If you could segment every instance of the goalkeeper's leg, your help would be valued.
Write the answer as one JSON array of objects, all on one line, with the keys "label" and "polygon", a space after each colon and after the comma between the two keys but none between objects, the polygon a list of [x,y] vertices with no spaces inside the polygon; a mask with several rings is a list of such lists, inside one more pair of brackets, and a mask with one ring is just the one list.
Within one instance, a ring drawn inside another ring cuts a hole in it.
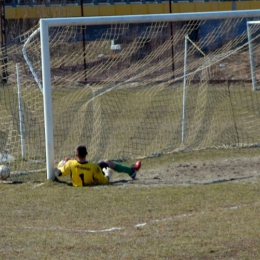
[{"label": "goalkeeper's leg", "polygon": [[120,164],[117,162],[109,160],[106,160],[98,163],[101,168],[102,169],[108,167],[112,169],[117,172],[124,173],[128,174],[133,180],[136,176],[137,171],[141,168],[141,161],[137,161],[136,164],[130,167],[122,164]]}]

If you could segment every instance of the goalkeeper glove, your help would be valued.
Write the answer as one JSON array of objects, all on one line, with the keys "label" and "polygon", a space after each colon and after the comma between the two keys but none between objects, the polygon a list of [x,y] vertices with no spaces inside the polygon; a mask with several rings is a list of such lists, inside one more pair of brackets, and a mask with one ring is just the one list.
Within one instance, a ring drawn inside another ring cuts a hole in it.
[{"label": "goalkeeper glove", "polygon": [[71,159],[67,157],[66,158],[62,160],[59,162],[57,167],[60,168],[68,161]]}]

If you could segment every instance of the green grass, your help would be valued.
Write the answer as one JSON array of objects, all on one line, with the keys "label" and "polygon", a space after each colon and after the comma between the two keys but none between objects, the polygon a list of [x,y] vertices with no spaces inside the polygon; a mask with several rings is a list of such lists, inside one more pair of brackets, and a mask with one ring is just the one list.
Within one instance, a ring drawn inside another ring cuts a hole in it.
[{"label": "green grass", "polygon": [[[177,186],[179,185],[163,186],[138,185],[133,183],[117,186],[113,185],[94,187],[74,188],[63,183],[49,181],[34,183],[1,184],[0,239],[0,259],[128,259],[255,259],[259,259],[260,249],[259,239],[260,223],[259,215],[260,211],[260,180],[256,178],[255,182],[229,182],[207,185]],[[213,150],[174,154],[175,162],[205,161],[209,159],[248,156],[259,156],[259,149],[235,149],[232,154],[227,150]],[[143,160],[143,172],[149,169],[166,165],[173,159],[172,155]]]}]

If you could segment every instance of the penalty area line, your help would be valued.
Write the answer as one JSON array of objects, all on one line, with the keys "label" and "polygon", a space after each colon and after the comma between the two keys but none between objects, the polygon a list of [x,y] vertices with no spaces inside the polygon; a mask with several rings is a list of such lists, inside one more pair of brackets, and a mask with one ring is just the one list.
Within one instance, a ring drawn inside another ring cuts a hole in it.
[{"label": "penalty area line", "polygon": [[[84,229],[78,230],[80,229],[69,229],[57,227],[42,227],[26,226],[22,225],[24,226],[0,226],[0,229],[5,229],[3,228],[10,229],[28,229],[35,230],[54,231],[72,233],[97,233],[112,232],[116,231],[125,230],[132,227],[112,227],[98,230]],[[150,224],[163,222],[167,221],[171,221],[184,218],[196,216],[195,215],[205,214],[208,212],[204,211],[200,211],[202,212],[198,212],[187,214],[182,214],[171,217],[160,219],[158,219],[152,220],[148,222],[144,222],[133,225],[132,228],[138,228],[142,227],[147,226]],[[226,211],[231,210],[236,210],[243,207],[250,206],[258,204],[259,203],[253,203],[251,204],[243,204],[235,206],[229,207],[225,207],[217,209],[218,210],[222,210]]]},{"label": "penalty area line", "polygon": [[124,228],[117,227],[113,227],[105,229],[97,230],[86,230],[68,229],[56,227],[52,227],[48,228],[44,227],[24,226],[13,226],[15,227],[9,226],[0,226],[0,228],[15,229],[26,229],[46,231],[57,231],[71,233],[96,233],[109,232],[123,229]]}]

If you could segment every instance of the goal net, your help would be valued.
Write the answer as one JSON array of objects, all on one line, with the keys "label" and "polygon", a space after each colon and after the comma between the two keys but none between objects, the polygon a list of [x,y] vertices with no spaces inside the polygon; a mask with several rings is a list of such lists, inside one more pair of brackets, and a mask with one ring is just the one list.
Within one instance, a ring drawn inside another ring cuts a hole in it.
[{"label": "goal net", "polygon": [[[259,20],[260,11],[256,11],[178,14],[112,17],[41,19],[41,30],[35,27],[7,45],[8,63],[8,81],[0,87],[1,124],[0,137],[0,162],[11,167],[11,178],[46,179],[46,161],[50,179],[56,163],[65,157],[74,157],[75,145],[82,144],[87,145],[89,153],[88,160],[96,162],[105,158],[122,161],[158,156],[169,153],[213,148],[217,149],[258,146],[260,138],[260,94],[252,89],[247,28],[247,21]],[[252,39],[259,37],[259,32],[251,33]]]},{"label": "goal net", "polygon": [[254,90],[258,90],[260,89],[259,82],[260,78],[259,77],[260,73],[259,66],[259,52],[260,48],[259,46],[260,40],[259,35],[260,37],[260,22],[259,20],[256,20],[252,21],[248,21],[247,24],[248,40],[248,44],[250,60],[251,71],[252,89]]}]

